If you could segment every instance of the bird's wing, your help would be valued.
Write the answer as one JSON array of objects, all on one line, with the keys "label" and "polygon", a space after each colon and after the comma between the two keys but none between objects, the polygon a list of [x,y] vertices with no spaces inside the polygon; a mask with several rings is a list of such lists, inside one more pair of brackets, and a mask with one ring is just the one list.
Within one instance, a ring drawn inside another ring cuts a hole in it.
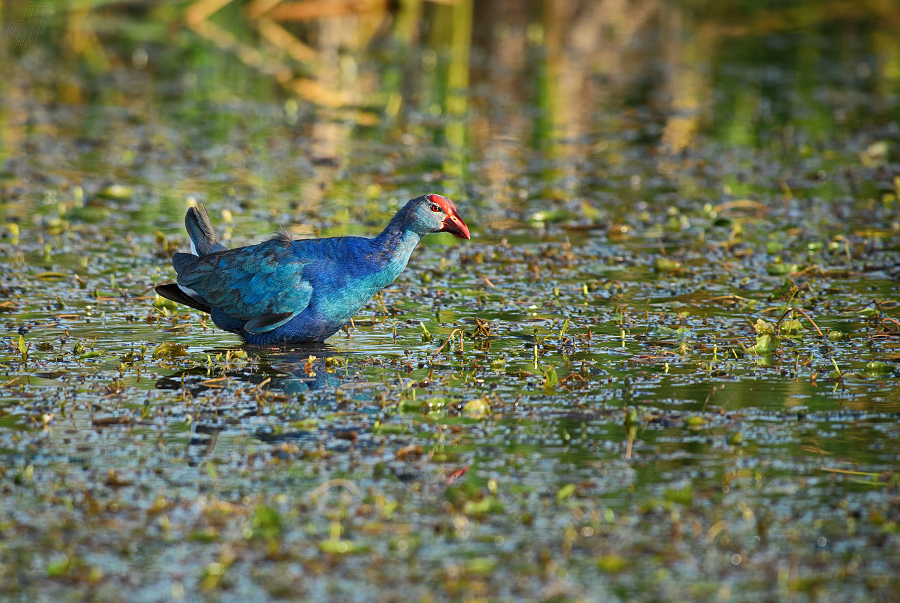
[{"label": "bird's wing", "polygon": [[259,333],[269,331],[282,325],[308,307],[314,289],[306,272],[315,261],[315,257],[301,257],[294,253],[291,244],[277,238],[257,245],[213,253],[197,259],[178,274],[178,284],[199,293],[213,307],[219,308],[232,317],[249,322],[244,327],[248,332]]}]

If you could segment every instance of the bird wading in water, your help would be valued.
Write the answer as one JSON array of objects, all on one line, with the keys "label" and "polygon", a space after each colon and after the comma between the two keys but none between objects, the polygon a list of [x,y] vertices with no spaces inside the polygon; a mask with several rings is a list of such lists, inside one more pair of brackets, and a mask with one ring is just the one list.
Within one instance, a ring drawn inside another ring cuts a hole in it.
[{"label": "bird wading in water", "polygon": [[470,239],[469,230],[450,199],[441,195],[429,194],[410,200],[391,220],[381,234],[374,238],[346,237],[294,240],[284,230],[264,243],[229,250],[218,241],[204,205],[188,209],[184,223],[191,241],[191,253],[176,253],[171,260],[177,274],[177,284],[156,285],[156,292],[163,297],[209,314],[218,328],[238,334],[252,345],[270,345],[324,341],[347,323],[372,296],[395,280],[406,266],[412,251],[423,237],[431,233],[447,232],[464,239]]}]

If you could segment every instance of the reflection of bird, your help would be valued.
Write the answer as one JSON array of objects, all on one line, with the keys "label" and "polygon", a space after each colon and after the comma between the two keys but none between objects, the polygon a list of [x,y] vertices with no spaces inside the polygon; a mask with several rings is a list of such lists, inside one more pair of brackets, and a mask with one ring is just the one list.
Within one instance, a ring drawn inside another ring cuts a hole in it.
[{"label": "reflection of bird", "polygon": [[[340,375],[345,375],[350,371],[326,367],[326,358],[339,357],[341,352],[328,344],[315,343],[296,347],[277,349],[256,348],[245,345],[244,350],[254,362],[252,370],[237,366],[211,376],[206,367],[194,366],[160,378],[156,383],[156,389],[177,390],[186,390],[195,396],[212,389],[218,389],[219,384],[210,384],[211,377],[224,377],[257,386],[267,380],[267,389],[275,389],[288,396],[295,396],[311,391],[340,386],[341,382]],[[206,351],[211,357],[228,351],[215,349]]]},{"label": "reflection of bird", "polygon": [[[280,442],[289,440],[312,448],[319,446],[324,438],[333,446],[376,446],[370,427],[375,417],[361,418],[348,423],[338,422],[306,429],[285,422],[286,415],[276,416],[274,421],[258,421],[261,405],[258,397],[227,396],[231,402],[221,404],[218,400],[223,382],[235,381],[257,386],[258,390],[292,398],[316,391],[353,383],[360,384],[368,382],[368,378],[360,375],[356,368],[338,367],[353,358],[341,356],[338,350],[327,344],[316,343],[286,348],[266,349],[250,346],[243,348],[254,362],[210,374],[207,368],[195,366],[161,378],[156,383],[156,389],[180,391],[199,398],[192,412],[191,433],[186,455],[189,464],[194,466],[215,448],[219,433],[229,431],[249,433],[263,442]],[[336,399],[331,397],[313,399],[316,404],[330,404]],[[210,404],[202,398],[203,392],[214,393],[215,403]],[[206,350],[211,357],[228,350]],[[343,357],[344,362],[330,363],[327,359]],[[366,394],[358,402],[365,404],[371,400]],[[314,413],[306,418],[315,418]],[[357,397],[350,393],[350,399]]]},{"label": "reflection of bird", "polygon": [[176,253],[172,261],[178,275],[177,284],[157,285],[156,290],[161,296],[210,314],[218,327],[242,336],[248,343],[260,345],[324,341],[352,318],[371,296],[394,281],[406,265],[413,249],[426,234],[445,231],[464,239],[470,238],[469,231],[450,198],[432,194],[413,199],[400,209],[380,235],[372,239],[353,237],[293,240],[286,231],[261,244],[229,250],[217,241],[205,207],[189,208],[185,221],[192,245],[192,253]]}]

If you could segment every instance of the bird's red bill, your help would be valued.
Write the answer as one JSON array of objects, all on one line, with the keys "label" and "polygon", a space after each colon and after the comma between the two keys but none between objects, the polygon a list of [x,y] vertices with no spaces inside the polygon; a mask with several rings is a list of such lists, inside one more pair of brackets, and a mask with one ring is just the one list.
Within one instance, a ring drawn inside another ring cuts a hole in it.
[{"label": "bird's red bill", "polygon": [[470,239],[470,233],[466,224],[456,210],[455,206],[449,198],[439,195],[433,194],[428,196],[430,201],[440,206],[446,214],[441,231],[446,232],[463,239]]}]

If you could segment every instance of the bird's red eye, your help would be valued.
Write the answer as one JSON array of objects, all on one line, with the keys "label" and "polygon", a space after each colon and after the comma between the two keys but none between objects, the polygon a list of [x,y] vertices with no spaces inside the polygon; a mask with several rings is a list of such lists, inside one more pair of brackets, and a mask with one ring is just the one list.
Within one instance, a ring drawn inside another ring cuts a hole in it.
[{"label": "bird's red eye", "polygon": [[435,204],[434,203],[431,207],[431,211],[436,212],[440,212],[443,210],[442,209],[439,205]]}]

